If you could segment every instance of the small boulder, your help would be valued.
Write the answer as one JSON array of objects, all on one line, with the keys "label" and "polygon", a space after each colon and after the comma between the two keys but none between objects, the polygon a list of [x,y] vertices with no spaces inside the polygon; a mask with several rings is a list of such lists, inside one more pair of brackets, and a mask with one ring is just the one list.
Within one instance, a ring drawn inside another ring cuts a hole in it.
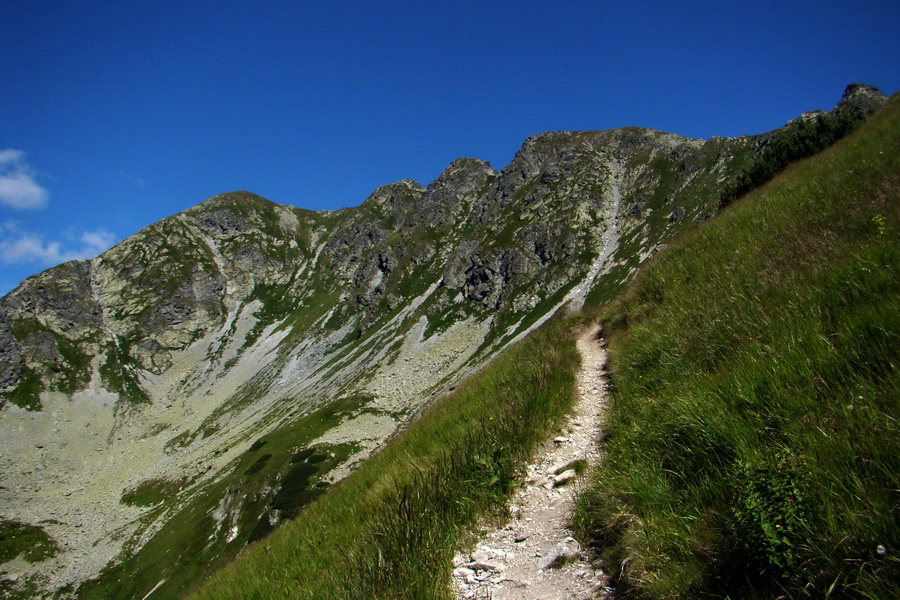
[{"label": "small boulder", "polygon": [[573,469],[569,469],[565,471],[554,477],[553,482],[554,487],[559,487],[565,485],[574,480],[577,476],[577,472]]},{"label": "small boulder", "polygon": [[561,542],[552,547],[541,559],[539,563],[540,570],[559,568],[563,566],[567,563],[577,559],[580,553],[580,545],[572,538],[567,538],[565,542]]},{"label": "small boulder", "polygon": [[503,566],[497,563],[486,561],[481,561],[475,560],[464,565],[464,567],[475,571],[482,571],[499,572],[503,571]]}]

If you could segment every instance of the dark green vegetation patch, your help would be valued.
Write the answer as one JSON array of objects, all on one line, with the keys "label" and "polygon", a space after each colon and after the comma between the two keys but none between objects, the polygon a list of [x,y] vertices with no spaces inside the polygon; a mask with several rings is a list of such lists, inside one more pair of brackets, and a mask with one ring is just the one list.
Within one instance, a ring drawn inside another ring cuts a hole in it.
[{"label": "dark green vegetation patch", "polygon": [[41,527],[3,519],[0,523],[0,563],[8,562],[20,556],[27,562],[34,563],[43,561],[56,555],[59,549],[54,539],[45,532]]},{"label": "dark green vegetation patch", "polygon": [[122,503],[137,506],[151,506],[172,498],[185,486],[190,483],[188,479],[175,480],[157,479],[152,479],[143,482],[134,488],[126,491],[121,498]]}]

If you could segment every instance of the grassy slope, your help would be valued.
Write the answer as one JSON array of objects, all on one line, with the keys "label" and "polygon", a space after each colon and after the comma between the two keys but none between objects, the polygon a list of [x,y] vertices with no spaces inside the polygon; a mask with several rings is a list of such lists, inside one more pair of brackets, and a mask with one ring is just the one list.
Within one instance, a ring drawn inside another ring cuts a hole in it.
[{"label": "grassy slope", "polygon": [[589,491],[582,495],[576,520],[582,535],[602,546],[611,573],[620,573],[620,597],[676,598],[689,597],[837,597],[888,598],[900,583],[900,527],[898,523],[900,436],[897,420],[900,397],[900,163],[900,98],[895,97],[868,125],[815,158],[794,165],[781,176],[682,239],[645,268],[627,293],[602,311],[602,320],[609,335],[615,395],[609,420],[606,456]]},{"label": "grassy slope", "polygon": [[450,559],[459,539],[479,514],[501,509],[517,467],[570,408],[578,359],[573,341],[567,335],[571,322],[555,318],[523,342],[502,354],[491,365],[461,385],[455,393],[429,409],[421,419],[292,522],[249,548],[233,563],[213,576],[193,597],[198,599],[231,598],[251,599],[306,598],[448,598]]},{"label": "grassy slope", "polygon": [[[740,421],[754,410],[746,398],[739,401],[738,416],[708,411],[711,396],[685,391],[686,411],[657,424],[660,393],[644,396],[645,391],[668,385],[656,368],[678,371],[675,355],[697,360],[693,373],[721,383],[717,372],[733,358],[739,370],[753,367],[753,360],[740,358],[747,341],[757,355],[778,353],[774,333],[749,335],[711,304],[685,305],[661,317],[648,314],[671,301],[697,296],[696,285],[719,292],[720,285],[738,290],[742,302],[736,311],[751,329],[764,321],[760,304],[787,294],[789,305],[801,303],[804,293],[789,293],[801,271],[790,264],[795,254],[801,265],[816,265],[825,256],[845,256],[848,248],[831,239],[837,233],[796,241],[806,253],[786,242],[795,232],[797,206],[780,206],[777,196],[765,210],[736,208],[722,217],[733,225],[700,243],[712,251],[696,261],[697,243],[688,250],[674,248],[667,256],[683,257],[678,276],[664,258],[638,284],[630,298],[616,304],[604,316],[610,329],[627,322],[637,323],[615,339],[614,346],[651,327],[653,318],[668,319],[678,353],[671,352],[672,338],[661,338],[656,346],[633,343],[638,409],[616,431],[634,430],[631,440],[659,469],[636,468],[622,476],[650,489],[649,503],[670,512],[656,524],[659,539],[633,527],[635,517],[609,489],[599,486],[583,499],[581,525],[585,533],[633,544],[625,530],[634,530],[658,546],[649,568],[637,575],[635,557],[613,550],[609,556],[632,566],[630,583],[659,596],[678,595],[688,590],[730,585],[719,576],[739,560],[789,583],[789,572],[804,560],[780,530],[790,524],[795,530],[809,520],[793,490],[811,485],[808,455],[798,456],[778,440],[784,436],[775,408],[755,417],[753,435],[739,433],[739,450],[728,446],[729,419]],[[516,466],[568,407],[576,356],[565,334],[568,324],[557,321],[507,354],[414,427],[282,531],[256,544],[194,594],[198,598],[359,598],[446,597],[450,552],[478,514],[500,507]],[[896,194],[895,183],[867,193],[885,206],[877,211],[860,203],[854,223],[844,221],[839,201],[807,223],[807,238],[836,225],[847,239],[874,237],[887,246],[897,220],[888,203]],[[740,489],[713,490],[714,504],[702,504],[700,516],[677,512],[685,494],[668,480],[679,471],[692,481],[707,482],[724,473],[740,484]],[[738,386],[753,387],[755,404],[781,382],[777,373],[759,389],[742,378]],[[853,180],[867,183],[886,166],[881,164],[851,175]],[[780,506],[756,488],[773,488],[788,492]],[[632,358],[620,353],[616,382],[626,391],[623,366]],[[720,260],[737,252],[753,255],[753,264]],[[737,498],[748,504],[741,516],[725,510]],[[818,185],[843,190],[844,183],[817,179]],[[649,436],[642,428],[649,418],[659,429]],[[772,218],[787,226],[786,231],[769,230]],[[825,196],[803,192],[814,204]],[[781,257],[773,263],[759,248]],[[737,547],[739,538],[758,552]],[[771,519],[771,508],[781,511],[778,522]],[[794,197],[796,191],[782,190],[780,195]],[[896,156],[886,150],[882,163]],[[830,156],[840,164],[852,159]],[[898,454],[886,446],[887,457]],[[618,433],[610,449],[616,452]]]}]

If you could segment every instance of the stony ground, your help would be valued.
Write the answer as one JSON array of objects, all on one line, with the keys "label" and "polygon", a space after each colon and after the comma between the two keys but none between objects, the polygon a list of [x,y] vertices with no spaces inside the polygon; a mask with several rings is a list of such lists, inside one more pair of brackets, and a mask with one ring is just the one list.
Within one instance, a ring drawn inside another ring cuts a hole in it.
[{"label": "stony ground", "polygon": [[579,397],[575,409],[564,428],[563,434],[545,443],[527,469],[526,481],[511,498],[509,522],[484,532],[472,550],[457,554],[454,560],[453,583],[459,599],[498,600],[561,600],[611,597],[606,576],[574,539],[567,526],[580,474],[589,472],[600,456],[599,441],[607,389],[605,374],[606,354],[597,327],[589,327],[580,334],[577,345],[583,359],[578,378]]}]

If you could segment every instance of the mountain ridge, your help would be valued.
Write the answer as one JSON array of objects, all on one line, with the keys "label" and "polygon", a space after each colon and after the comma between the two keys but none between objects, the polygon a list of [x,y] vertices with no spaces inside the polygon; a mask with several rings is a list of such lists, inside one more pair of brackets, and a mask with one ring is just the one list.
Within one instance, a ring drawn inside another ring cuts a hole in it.
[{"label": "mountain ridge", "polygon": [[[641,127],[592,132],[548,132],[529,137],[510,163],[498,172],[479,159],[457,158],[427,187],[407,179],[381,186],[357,207],[317,212],[272,202],[249,192],[227,192],[151,225],[91,261],[69,262],[32,277],[0,300],[0,380],[3,401],[0,428],[28,432],[12,439],[2,464],[3,486],[34,486],[32,493],[14,494],[0,490],[0,514],[31,523],[56,519],[42,528],[65,549],[34,567],[16,567],[40,585],[54,589],[77,584],[131,557],[176,516],[208,502],[212,487],[219,490],[214,509],[195,510],[217,517],[191,534],[210,541],[203,550],[215,557],[260,535],[291,514],[280,495],[294,452],[327,448],[329,469],[314,475],[309,491],[333,484],[431,401],[566,304],[596,303],[616,292],[641,263],[675,235],[718,211],[720,186],[735,179],[770,135],[694,140]],[[329,427],[312,426],[259,466],[242,464],[256,442],[281,436],[304,418],[330,408]],[[127,502],[132,492],[151,489],[157,481],[172,495],[143,508]],[[98,507],[107,518],[100,527],[88,523]],[[866,88],[849,88],[844,97],[867,95]],[[65,421],[82,422],[84,431],[74,432]],[[61,509],[47,498],[67,498]],[[93,421],[81,418],[89,405]]]}]

